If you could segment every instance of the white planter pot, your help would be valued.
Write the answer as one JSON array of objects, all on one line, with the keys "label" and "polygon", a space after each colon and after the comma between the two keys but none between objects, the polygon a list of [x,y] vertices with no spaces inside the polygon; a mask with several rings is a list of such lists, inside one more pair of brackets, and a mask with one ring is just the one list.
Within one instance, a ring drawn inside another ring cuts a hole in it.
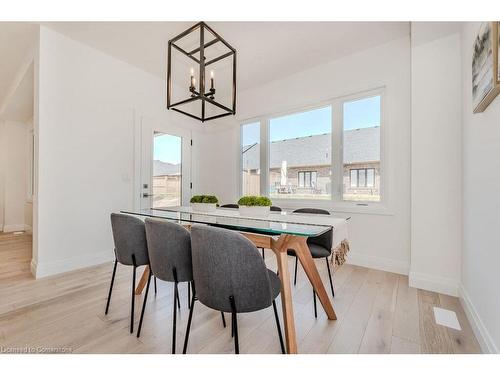
[{"label": "white planter pot", "polygon": [[191,203],[191,205],[193,209],[193,211],[202,212],[212,212],[216,210],[216,204],[214,203]]},{"label": "white planter pot", "polygon": [[240,204],[239,209],[240,216],[255,217],[268,216],[270,211],[270,207],[268,206],[241,206]]}]

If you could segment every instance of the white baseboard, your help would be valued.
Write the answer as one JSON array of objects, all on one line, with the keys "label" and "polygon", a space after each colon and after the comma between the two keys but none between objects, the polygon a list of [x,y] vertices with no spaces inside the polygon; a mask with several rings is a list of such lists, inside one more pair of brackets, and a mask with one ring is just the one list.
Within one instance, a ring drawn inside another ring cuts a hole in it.
[{"label": "white baseboard", "polygon": [[37,263],[34,258],[32,258],[30,264],[30,270],[32,275],[36,278],[37,264]]},{"label": "white baseboard", "polygon": [[495,344],[485,325],[484,324],[481,319],[468,294],[462,284],[459,287],[459,298],[460,302],[471,325],[475,335],[482,349],[483,353],[498,354],[499,350]]},{"label": "white baseboard", "polygon": [[23,231],[27,231],[27,228],[31,229],[31,227],[24,224],[5,224],[3,227],[3,232],[7,233],[12,232]]},{"label": "white baseboard", "polygon": [[415,288],[422,289],[439,293],[457,297],[458,295],[458,289],[459,283],[457,280],[426,274],[410,271],[409,276],[409,285]]},{"label": "white baseboard", "polygon": [[409,262],[394,260],[392,259],[357,253],[355,252],[349,252],[347,256],[347,263],[359,266],[380,270],[404,275],[408,275],[409,269]]},{"label": "white baseboard", "polygon": [[31,272],[37,279],[83,268],[105,263],[114,260],[114,255],[112,250],[109,250],[89,255],[70,258],[61,260],[46,262],[34,262],[32,259],[31,268]]}]

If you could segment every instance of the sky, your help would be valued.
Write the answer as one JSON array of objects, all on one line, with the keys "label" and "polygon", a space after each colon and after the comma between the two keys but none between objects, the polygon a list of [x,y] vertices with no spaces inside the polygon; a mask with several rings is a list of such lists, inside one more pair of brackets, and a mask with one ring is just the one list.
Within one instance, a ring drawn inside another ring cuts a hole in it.
[{"label": "sky", "polygon": [[[330,106],[305,112],[276,118],[270,120],[270,140],[274,141],[328,133],[331,133],[331,121],[332,111]],[[344,129],[347,130],[377,126],[380,126],[380,96],[376,96],[359,100],[344,103]],[[247,124],[242,129],[243,146],[259,142],[260,136],[259,123]]]},{"label": "sky", "polygon": [[[327,133],[331,132],[331,118],[332,114],[331,107],[329,106],[302,113],[271,119],[270,124],[270,140],[273,141]],[[344,129],[346,130],[377,126],[380,126],[380,96],[373,97],[344,103]],[[181,163],[181,146],[182,138],[166,134],[155,136],[154,141],[154,159],[175,164]],[[260,130],[259,123],[253,123],[242,127],[242,132],[243,146],[260,142]]]},{"label": "sky", "polygon": [[181,160],[182,138],[166,134],[156,135],[154,138],[154,160],[159,160],[170,163],[175,164],[179,164]]}]

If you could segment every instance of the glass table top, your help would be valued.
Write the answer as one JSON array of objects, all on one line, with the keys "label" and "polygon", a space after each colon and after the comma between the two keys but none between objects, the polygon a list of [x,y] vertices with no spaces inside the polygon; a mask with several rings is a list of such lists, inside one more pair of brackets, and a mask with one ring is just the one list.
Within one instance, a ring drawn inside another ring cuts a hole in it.
[{"label": "glass table top", "polygon": [[238,210],[219,208],[212,212],[201,212],[195,211],[190,207],[170,207],[166,208],[161,208],[136,210],[121,210],[122,213],[146,217],[158,218],[187,223],[193,223],[206,224],[233,230],[260,234],[273,235],[287,234],[301,236],[314,237],[322,234],[332,229],[334,227],[326,223],[313,223],[318,220],[316,216],[325,216],[323,215],[314,215],[316,220],[310,220],[311,216],[280,213],[271,213],[267,216],[263,217],[246,217],[240,215]]}]

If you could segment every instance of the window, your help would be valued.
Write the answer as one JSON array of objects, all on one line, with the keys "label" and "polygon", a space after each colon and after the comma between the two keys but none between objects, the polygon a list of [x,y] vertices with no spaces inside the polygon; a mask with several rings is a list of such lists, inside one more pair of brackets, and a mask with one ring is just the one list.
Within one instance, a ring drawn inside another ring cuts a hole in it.
[{"label": "window", "polygon": [[242,195],[260,195],[260,122],[246,124],[241,126],[241,167]]},{"label": "window", "polygon": [[343,201],[380,201],[380,141],[381,95],[343,102],[343,180]]},{"label": "window", "polygon": [[350,188],[357,188],[364,187],[373,188],[374,186],[374,181],[375,169],[373,168],[368,169],[350,169]]},{"label": "window", "polygon": [[331,199],[331,147],[332,111],[331,105],[326,107],[269,119],[269,194],[271,198],[288,199]]},{"label": "window", "polygon": [[381,141],[382,103],[383,89],[378,89],[362,94],[334,99],[320,107],[282,115],[258,118],[254,122],[241,124],[241,194],[266,194],[273,200],[317,201],[365,203],[381,202]]},{"label": "window", "polygon": [[317,176],[317,172],[315,171],[299,171],[298,174],[299,187],[302,188],[306,187],[307,188],[315,188],[316,186]]}]

